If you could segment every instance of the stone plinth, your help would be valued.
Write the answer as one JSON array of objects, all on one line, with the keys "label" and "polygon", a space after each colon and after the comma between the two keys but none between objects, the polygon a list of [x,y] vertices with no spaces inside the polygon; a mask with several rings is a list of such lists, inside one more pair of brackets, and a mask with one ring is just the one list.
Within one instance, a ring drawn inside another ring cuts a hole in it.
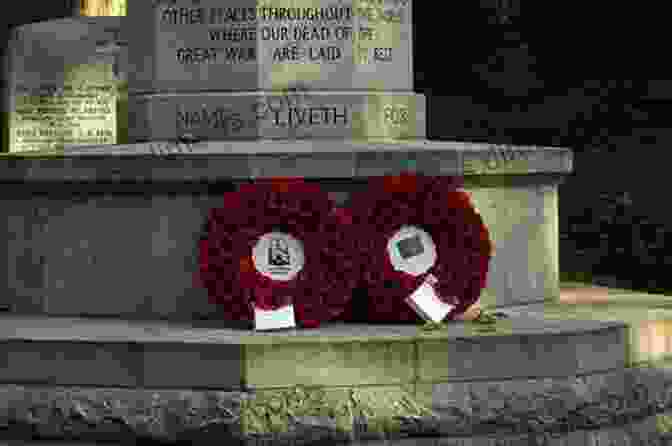
[{"label": "stone plinth", "polygon": [[3,90],[2,104],[6,128],[9,134],[4,151],[59,149],[72,145],[113,144],[125,142],[127,129],[126,48],[121,33],[123,17],[78,17],[53,20],[22,26],[12,30],[7,52],[5,80],[6,86]]},{"label": "stone plinth", "polygon": [[[0,387],[0,423],[15,429],[30,425],[39,436],[118,439],[134,436],[168,440],[184,439],[203,440],[214,434],[220,441],[235,438],[251,440],[255,433],[266,437],[275,424],[264,417],[254,420],[249,410],[275,398],[280,407],[266,406],[293,439],[305,441],[315,434],[351,438],[374,438],[430,433],[436,436],[498,435],[523,432],[545,413],[547,422],[536,430],[547,431],[571,412],[578,414],[573,427],[590,424],[588,406],[594,411],[608,393],[630,400],[639,381],[654,389],[664,380],[663,376],[644,378],[625,372],[626,336],[624,324],[599,322],[560,322],[515,315],[499,322],[494,332],[468,323],[452,323],[444,330],[427,334],[414,325],[384,325],[328,324],[316,330],[293,330],[271,334],[224,327],[217,321],[208,327],[173,323],[124,321],[105,319],[3,317],[0,326],[0,348],[3,360],[0,377],[7,385]],[[378,422],[392,418],[394,402],[402,404],[400,432],[389,425],[380,432]],[[651,393],[630,410],[632,418],[640,417],[659,395]],[[286,403],[296,405],[292,422],[279,400],[300,396]],[[352,399],[353,414],[338,414],[338,404]],[[597,417],[597,426],[608,427],[618,419],[613,413],[610,418]],[[506,406],[515,420],[493,422]],[[317,402],[323,411],[314,413]]]},{"label": "stone plinth", "polygon": [[0,300],[20,312],[66,315],[101,315],[146,318],[192,319],[207,316],[216,310],[208,304],[206,290],[194,287],[193,275],[197,270],[197,245],[209,208],[221,206],[222,193],[232,187],[232,182],[272,176],[296,176],[319,180],[325,189],[337,193],[339,201],[347,204],[348,193],[365,188],[366,178],[411,170],[430,175],[465,175],[468,189],[489,228],[495,247],[483,304],[501,306],[558,299],[557,211],[557,184],[571,169],[571,152],[567,149],[523,147],[517,149],[486,145],[419,141],[403,143],[324,141],[304,141],[177,144],[157,143],[72,149],[68,155],[8,155],[0,158],[0,177],[5,184],[1,198],[4,215],[0,222],[8,266],[2,270]]},{"label": "stone plinth", "polygon": [[402,139],[420,139],[426,136],[425,99],[423,95],[408,93],[387,93],[329,92],[306,91],[291,93],[217,93],[134,95],[130,98],[129,135],[130,141],[158,141],[189,137],[202,140],[287,139],[372,139],[379,138]]},{"label": "stone plinth", "polygon": [[131,39],[129,81],[131,93],[168,92],[284,90],[299,86],[312,90],[412,91],[412,33],[411,0],[380,1],[350,0],[335,2],[327,0],[236,0],[223,3],[218,0],[204,0],[196,4],[188,0],[160,1],[141,0],[128,4],[127,28]]}]

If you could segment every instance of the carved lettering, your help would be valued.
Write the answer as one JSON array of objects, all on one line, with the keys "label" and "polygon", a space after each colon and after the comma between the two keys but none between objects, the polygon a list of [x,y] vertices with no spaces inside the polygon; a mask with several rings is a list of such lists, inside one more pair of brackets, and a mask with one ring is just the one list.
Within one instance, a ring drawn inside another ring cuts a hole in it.
[{"label": "carved lettering", "polygon": [[[351,6],[335,6],[318,8],[278,7],[267,7],[260,5],[256,8],[230,7],[207,8],[203,7],[166,7],[159,12],[161,24],[169,26],[204,26],[205,37],[212,43],[205,45],[176,49],[176,61],[184,66],[208,64],[243,63],[258,60],[257,45],[247,47],[229,46],[224,42],[254,42],[258,41],[285,42],[282,46],[269,48],[267,56],[275,63],[335,63],[344,59],[344,45],[335,43],[353,39],[354,33],[358,33],[358,41],[373,41],[379,38],[374,22],[368,26],[354,27],[355,12]],[[396,2],[372,0],[361,0],[357,5],[358,14],[372,22],[389,21],[399,21],[407,2]],[[360,63],[393,62],[392,47],[372,48],[353,48],[355,59]],[[305,22],[321,23],[335,22],[329,26],[311,26]],[[230,25],[214,29],[208,25]],[[311,42],[324,42],[314,47]],[[244,23],[250,23],[254,26],[240,26]]]},{"label": "carved lettering", "polygon": [[182,7],[178,8],[168,8],[163,11],[161,15],[161,19],[162,23],[172,25],[201,25],[205,23],[205,12],[204,8],[189,8]]},{"label": "carved lettering", "polygon": [[397,125],[403,125],[409,123],[409,112],[408,107],[402,106],[385,106],[384,109],[384,118],[386,123]]},{"label": "carved lettering", "polygon": [[266,26],[261,28],[261,34],[262,40],[281,41],[289,40],[289,28],[285,26],[275,27],[270,26]]},{"label": "carved lettering", "polygon": [[288,127],[292,128],[322,125],[332,126],[348,124],[348,112],[346,106],[340,110],[336,107],[290,107],[283,111],[277,110],[273,111],[274,117],[274,124],[279,127]]},{"label": "carved lettering", "polygon": [[234,7],[224,8],[220,7],[218,8],[210,8],[209,19],[209,24],[220,24],[230,22],[246,22],[255,21],[257,17],[255,8],[246,8]]},{"label": "carved lettering", "polygon": [[310,61],[315,61],[319,60],[332,62],[341,59],[342,55],[342,51],[339,47],[331,46],[325,47],[317,47],[319,48],[310,47],[308,52]]},{"label": "carved lettering", "polygon": [[287,8],[266,7],[257,9],[258,16],[263,20],[294,21],[302,21],[306,20],[315,21],[348,21],[352,20],[352,9],[349,7],[336,7],[314,8]]},{"label": "carved lettering", "polygon": [[246,28],[226,28],[209,30],[210,40],[213,41],[229,41],[233,42],[250,41],[257,41],[257,29],[250,27]]},{"label": "carved lettering", "polygon": [[176,53],[177,60],[183,65],[200,64],[210,64],[215,63],[220,59],[228,63],[239,63],[255,61],[257,57],[255,47],[227,47],[223,48],[179,48]]},{"label": "carved lettering", "polygon": [[250,8],[233,7],[225,8],[209,8],[209,10],[205,8],[170,7],[165,9],[161,12],[161,23],[167,25],[190,25],[221,24],[235,22],[250,22],[256,20],[256,8]]},{"label": "carved lettering", "polygon": [[329,40],[331,37],[330,29],[326,27],[295,27],[293,35],[294,40],[302,40],[306,41],[313,40]]},{"label": "carved lettering", "polygon": [[216,62],[217,54],[219,50],[218,48],[179,48],[176,53],[177,59],[181,64],[193,64],[212,63]]},{"label": "carved lettering", "polygon": [[209,111],[206,107],[199,110],[178,110],[177,115],[177,128],[190,130],[196,128],[208,128],[224,130],[225,134],[240,132],[244,125],[239,113],[233,113],[227,109],[219,107]]},{"label": "carved lettering", "polygon": [[374,60],[384,62],[391,62],[392,60],[392,48],[374,48]]},{"label": "carved lettering", "polygon": [[289,45],[291,46],[286,46],[275,49],[273,53],[273,61],[275,62],[298,61],[302,59],[302,53],[300,48],[296,45]]}]

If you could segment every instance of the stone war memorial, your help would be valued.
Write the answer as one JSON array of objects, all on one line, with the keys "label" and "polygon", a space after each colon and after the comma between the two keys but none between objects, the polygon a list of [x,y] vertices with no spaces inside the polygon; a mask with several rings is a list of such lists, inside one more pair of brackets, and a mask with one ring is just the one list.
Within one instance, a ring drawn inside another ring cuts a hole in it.
[{"label": "stone war memorial", "polygon": [[559,310],[558,186],[572,170],[572,150],[552,147],[518,147],[426,140],[425,97],[413,91],[413,9],[424,5],[406,0],[112,0],[82,2],[69,18],[26,25],[13,30],[4,73],[3,128],[7,131],[0,163],[3,214],[0,223],[7,261],[1,271],[0,436],[84,441],[252,444],[508,445],[521,444],[631,444],[656,432],[656,411],[669,402],[664,377],[651,368],[646,381],[629,366],[643,357],[627,324]]}]

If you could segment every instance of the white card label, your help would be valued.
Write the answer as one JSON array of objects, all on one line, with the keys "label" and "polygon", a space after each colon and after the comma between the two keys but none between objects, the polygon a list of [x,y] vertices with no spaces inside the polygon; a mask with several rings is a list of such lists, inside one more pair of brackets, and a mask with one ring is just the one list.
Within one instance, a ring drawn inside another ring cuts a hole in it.
[{"label": "white card label", "polygon": [[433,284],[437,282],[435,277],[430,275],[405,301],[416,311],[416,313],[426,321],[437,322],[441,322],[454,307],[454,306],[441,301],[436,294]]},{"label": "white card label", "polygon": [[270,330],[277,329],[292,328],[296,326],[293,305],[291,304],[275,310],[262,310],[253,305],[254,313],[254,330]]}]

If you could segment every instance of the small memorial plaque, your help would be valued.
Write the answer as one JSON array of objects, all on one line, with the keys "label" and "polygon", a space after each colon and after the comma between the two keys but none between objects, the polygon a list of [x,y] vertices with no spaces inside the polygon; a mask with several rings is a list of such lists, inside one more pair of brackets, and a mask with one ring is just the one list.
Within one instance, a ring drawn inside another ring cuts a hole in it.
[{"label": "small memorial plaque", "polygon": [[290,304],[275,310],[262,310],[254,306],[254,329],[259,331],[281,329],[292,328],[296,326],[293,305]]},{"label": "small memorial plaque", "polygon": [[126,81],[125,48],[120,36],[121,26],[119,17],[99,17],[95,19],[82,17],[75,19],[62,19],[18,27],[12,30],[8,50],[7,92],[3,102],[7,110],[6,124],[9,131],[8,152],[36,150],[59,150],[72,146],[113,144],[126,141],[120,138],[125,132],[126,118],[119,114],[125,114],[125,86]]}]

